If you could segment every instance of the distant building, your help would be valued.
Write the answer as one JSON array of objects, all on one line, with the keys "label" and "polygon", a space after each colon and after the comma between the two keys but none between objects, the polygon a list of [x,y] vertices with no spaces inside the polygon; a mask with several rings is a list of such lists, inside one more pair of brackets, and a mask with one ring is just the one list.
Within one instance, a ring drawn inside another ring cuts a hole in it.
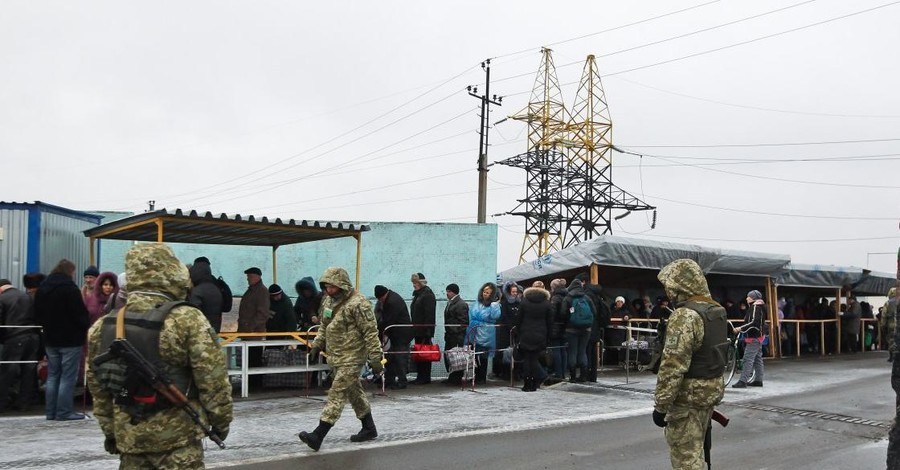
[{"label": "distant building", "polygon": [[[0,202],[0,278],[6,278],[12,281],[14,285],[21,287],[22,276],[26,273],[37,271],[48,273],[61,259],[66,258],[74,262],[79,274],[90,264],[89,240],[82,234],[83,230],[100,225],[102,217],[91,213],[77,211],[37,201],[32,203]],[[76,276],[76,282],[81,282],[81,276]]]}]

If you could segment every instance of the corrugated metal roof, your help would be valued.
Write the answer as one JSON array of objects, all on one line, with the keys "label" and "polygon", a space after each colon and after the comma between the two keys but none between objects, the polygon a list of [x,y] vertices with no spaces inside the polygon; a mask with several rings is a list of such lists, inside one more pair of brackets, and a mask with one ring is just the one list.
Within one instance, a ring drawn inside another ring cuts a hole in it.
[{"label": "corrugated metal roof", "polygon": [[99,224],[103,217],[87,212],[70,209],[38,201],[32,203],[24,202],[18,202],[0,201],[0,209],[15,210],[24,210],[37,209],[43,212],[53,213],[90,222]]},{"label": "corrugated metal roof", "polygon": [[163,209],[124,218],[84,231],[85,236],[100,239],[111,239],[145,241],[157,241],[161,231],[163,242],[259,246],[277,246],[351,236],[355,236],[370,229],[368,225],[352,222],[313,221],[262,217],[220,214],[216,215],[210,212],[184,211],[176,208],[173,213]]}]

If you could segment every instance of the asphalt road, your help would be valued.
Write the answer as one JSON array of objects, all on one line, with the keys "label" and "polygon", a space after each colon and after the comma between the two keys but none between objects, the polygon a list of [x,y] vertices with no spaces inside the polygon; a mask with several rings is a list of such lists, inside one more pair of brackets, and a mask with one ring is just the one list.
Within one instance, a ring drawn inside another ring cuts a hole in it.
[{"label": "asphalt road", "polygon": [[[892,416],[894,395],[889,385],[889,368],[885,367],[885,374],[874,379],[842,380],[819,371],[806,376],[800,371],[795,379],[819,381],[814,390],[754,400],[731,399],[719,408],[732,419],[727,429],[714,424],[712,460],[715,468],[742,469],[813,469],[850,468],[863,470],[884,468],[888,419]],[[669,469],[667,449],[662,431],[653,425],[648,415],[535,429],[423,440],[413,438],[350,450],[325,450],[319,453],[303,453],[285,459],[228,467],[242,469],[288,469],[305,468],[345,470],[354,469],[418,469],[435,467],[522,470],[579,468],[624,469]],[[634,392],[640,387],[631,387],[633,391],[585,388],[576,393],[613,393],[633,396],[635,400],[647,400],[646,391]],[[574,393],[560,391],[537,393]]]}]

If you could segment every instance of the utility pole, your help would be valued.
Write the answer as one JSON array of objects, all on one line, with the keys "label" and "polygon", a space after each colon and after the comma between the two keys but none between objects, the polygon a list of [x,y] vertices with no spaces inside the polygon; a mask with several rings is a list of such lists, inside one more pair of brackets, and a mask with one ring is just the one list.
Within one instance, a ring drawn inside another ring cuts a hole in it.
[{"label": "utility pole", "polygon": [[488,134],[489,132],[489,116],[491,103],[501,107],[502,97],[496,95],[490,95],[490,58],[480,63],[486,74],[485,85],[485,93],[482,95],[478,95],[478,87],[467,86],[467,90],[469,95],[481,100],[481,121],[479,131],[480,140],[479,145],[478,171],[479,175],[478,190],[478,198],[477,223],[482,224],[486,222],[486,206],[487,174],[488,170],[487,157],[489,142]]}]

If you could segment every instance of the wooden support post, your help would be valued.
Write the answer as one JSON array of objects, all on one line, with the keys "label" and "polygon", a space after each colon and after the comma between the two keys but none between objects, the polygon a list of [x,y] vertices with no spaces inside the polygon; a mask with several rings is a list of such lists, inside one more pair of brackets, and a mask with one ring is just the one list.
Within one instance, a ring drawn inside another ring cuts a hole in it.
[{"label": "wooden support post", "polygon": [[836,353],[839,354],[841,353],[841,343],[842,329],[840,311],[841,298],[842,298],[841,288],[836,288],[836,295],[834,312],[836,323]]}]

